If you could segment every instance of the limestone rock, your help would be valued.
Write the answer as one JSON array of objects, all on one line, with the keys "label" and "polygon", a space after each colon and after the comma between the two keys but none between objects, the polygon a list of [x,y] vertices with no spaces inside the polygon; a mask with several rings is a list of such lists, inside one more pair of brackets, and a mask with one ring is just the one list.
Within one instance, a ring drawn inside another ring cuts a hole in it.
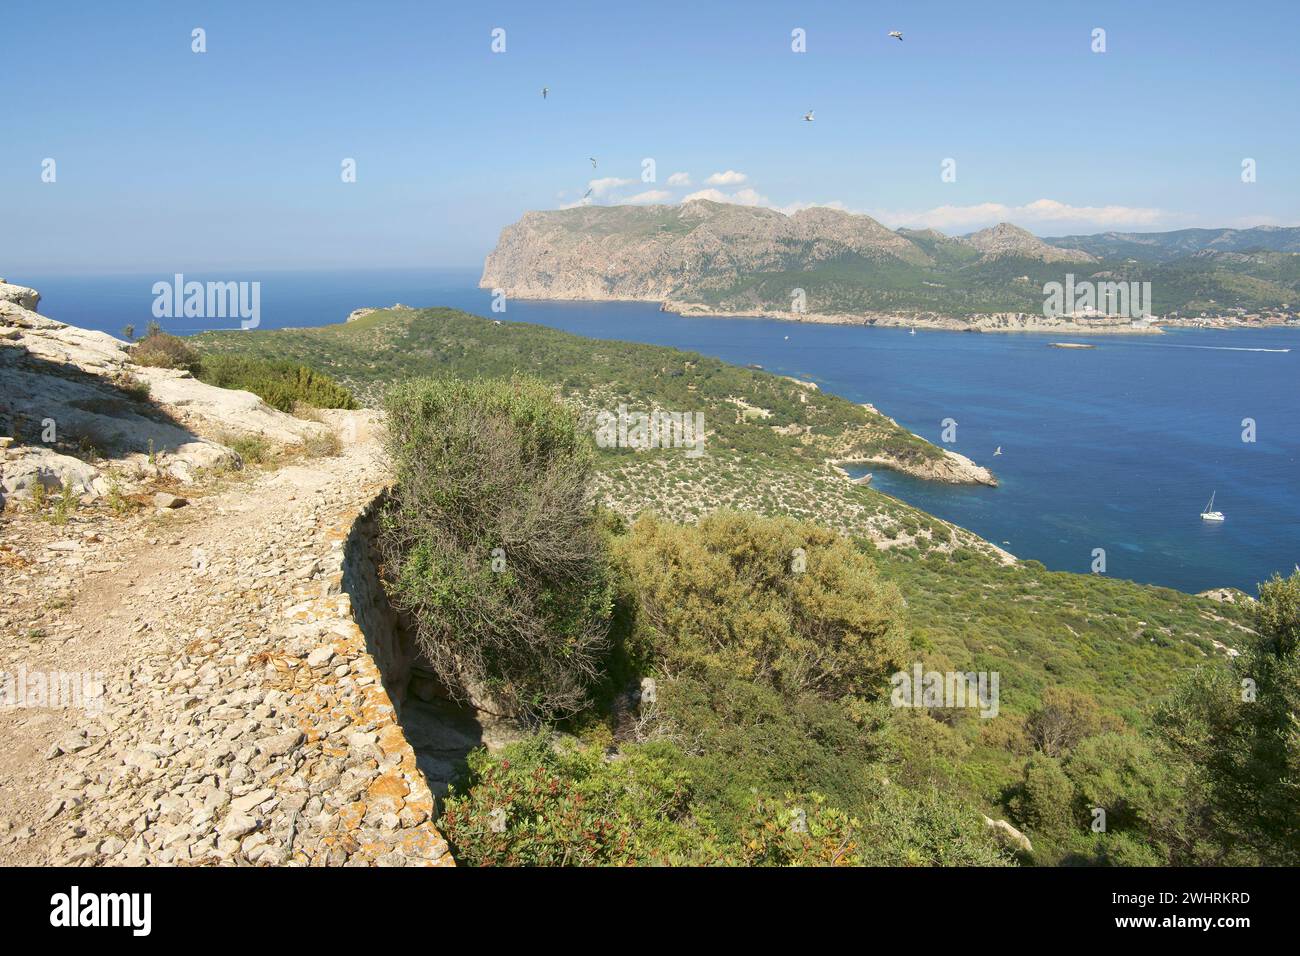
[{"label": "limestone rock", "polygon": [[985,816],[984,821],[987,828],[993,831],[995,837],[1002,843],[1008,847],[1026,852],[1032,852],[1033,848],[1030,839],[1004,819],[995,821]]}]

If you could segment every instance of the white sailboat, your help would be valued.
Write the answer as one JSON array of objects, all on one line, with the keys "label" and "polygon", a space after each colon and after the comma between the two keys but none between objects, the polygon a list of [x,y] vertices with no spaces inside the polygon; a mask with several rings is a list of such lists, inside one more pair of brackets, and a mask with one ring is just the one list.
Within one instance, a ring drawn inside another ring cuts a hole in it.
[{"label": "white sailboat", "polygon": [[1214,498],[1216,492],[1212,492],[1212,496],[1204,510],[1200,515],[1203,520],[1221,522],[1225,520],[1223,513],[1214,510]]}]

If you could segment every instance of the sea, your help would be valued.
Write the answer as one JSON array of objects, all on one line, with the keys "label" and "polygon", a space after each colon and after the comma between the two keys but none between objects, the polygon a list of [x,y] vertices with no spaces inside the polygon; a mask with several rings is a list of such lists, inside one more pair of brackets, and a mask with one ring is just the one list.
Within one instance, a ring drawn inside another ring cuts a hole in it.
[{"label": "sea", "polygon": [[[539,324],[586,336],[673,346],[807,380],[855,402],[869,402],[913,432],[994,470],[999,487],[945,486],[874,468],[872,487],[969,529],[1019,556],[1058,570],[1095,573],[1101,557],[1107,575],[1193,592],[1232,585],[1252,593],[1274,572],[1289,573],[1300,561],[1300,329],[1176,330],[1163,335],[1095,336],[969,333],[804,324],[754,318],[688,318],[662,312],[652,303],[589,303],[507,300],[505,314],[491,312],[492,294],[477,287],[477,269],[276,272],[240,277],[260,282],[260,328],[308,327],[340,322],[356,307],[389,305],[448,306],[491,317]],[[41,313],[72,324],[119,334],[128,323],[141,333],[152,317],[153,284],[173,277],[154,275],[11,276],[9,280],[42,291]],[[211,328],[239,328],[238,320],[162,319],[165,330],[186,335]],[[1226,520],[1214,524],[1199,517],[1211,496]],[[1057,341],[1093,344],[1093,349],[1052,349]],[[228,276],[193,273],[185,280],[224,281]]]}]

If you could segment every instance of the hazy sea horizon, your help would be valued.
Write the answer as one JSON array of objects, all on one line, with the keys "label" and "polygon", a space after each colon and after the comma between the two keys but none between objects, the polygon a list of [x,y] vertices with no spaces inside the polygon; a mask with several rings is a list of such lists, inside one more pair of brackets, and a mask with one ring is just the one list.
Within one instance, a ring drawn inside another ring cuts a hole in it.
[{"label": "hazy sea horizon", "polygon": [[[673,346],[805,379],[855,402],[869,402],[905,427],[940,445],[943,419],[957,421],[957,441],[943,445],[993,469],[999,488],[949,486],[874,469],[873,486],[1056,570],[1089,572],[1095,548],[1105,549],[1108,575],[1194,592],[1228,585],[1249,591],[1275,571],[1287,573],[1300,557],[1300,330],[1175,330],[1162,336],[988,334],[802,324],[762,319],[687,318],[659,311],[656,303],[508,301],[506,314],[492,314],[490,291],[477,288],[477,269],[241,273],[238,278],[261,281],[261,329],[315,326],[342,322],[355,307],[388,305],[447,306],[510,321],[532,322],[587,336]],[[42,292],[41,313],[62,321],[119,335],[128,323],[140,333],[152,318],[153,283],[172,276],[149,275],[9,275],[8,280]],[[239,326],[238,320],[163,319],[164,329],[179,334]],[[1211,525],[1198,517],[1212,491],[1227,521]],[[1095,350],[1048,349],[1051,341],[1090,341]],[[1257,441],[1241,441],[1245,418],[1254,419]],[[186,279],[225,281],[230,275],[194,272]]]}]

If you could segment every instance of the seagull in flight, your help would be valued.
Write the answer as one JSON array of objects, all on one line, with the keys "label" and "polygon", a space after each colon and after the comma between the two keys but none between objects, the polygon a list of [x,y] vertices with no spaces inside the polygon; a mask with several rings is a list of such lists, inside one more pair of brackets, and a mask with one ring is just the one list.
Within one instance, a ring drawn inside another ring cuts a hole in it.
[{"label": "seagull in flight", "polygon": [[582,198],[584,200],[591,196],[593,189],[589,188],[586,192]]},{"label": "seagull in flight", "polygon": [[549,91],[548,87],[544,86],[541,91],[541,95],[543,96],[543,100],[547,98]]},{"label": "seagull in flight", "polygon": [[804,120],[810,122],[814,121],[814,111],[810,110],[803,116]]},{"label": "seagull in flight", "polygon": [[893,31],[889,33],[889,37],[897,39],[901,42],[903,39],[903,34],[899,31]]},{"label": "seagull in flight", "polygon": [[597,160],[594,158],[588,157],[594,170],[597,166]]},{"label": "seagull in flight", "polygon": [[1002,450],[1001,446],[998,446],[994,453],[994,456],[998,456],[1002,455]]}]

